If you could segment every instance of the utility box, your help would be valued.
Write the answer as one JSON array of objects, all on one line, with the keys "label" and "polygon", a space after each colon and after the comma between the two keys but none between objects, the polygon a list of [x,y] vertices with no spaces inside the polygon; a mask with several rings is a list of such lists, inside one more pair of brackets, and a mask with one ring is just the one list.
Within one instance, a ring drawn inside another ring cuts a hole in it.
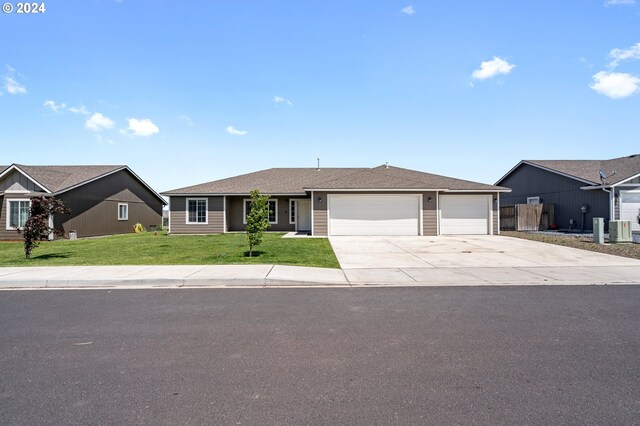
[{"label": "utility box", "polygon": [[632,242],[631,221],[615,220],[609,221],[609,239],[610,243],[623,243]]},{"label": "utility box", "polygon": [[77,233],[74,229],[73,231],[70,231],[68,235],[69,236],[69,240],[77,240]]},{"label": "utility box", "polygon": [[593,217],[593,238],[595,243],[600,244],[604,244],[604,218],[599,217],[595,217],[594,219]]}]

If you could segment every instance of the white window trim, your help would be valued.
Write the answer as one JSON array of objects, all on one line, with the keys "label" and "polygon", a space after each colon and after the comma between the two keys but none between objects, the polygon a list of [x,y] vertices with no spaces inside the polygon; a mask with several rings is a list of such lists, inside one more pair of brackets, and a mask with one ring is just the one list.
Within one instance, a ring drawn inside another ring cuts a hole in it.
[{"label": "white window trim", "polygon": [[[191,225],[208,225],[208,198],[198,197],[200,198],[186,198],[185,203],[185,223]],[[206,210],[205,218],[205,222],[197,222],[197,209],[196,212],[196,221],[194,222],[189,221],[189,201],[202,201],[203,199],[205,202],[205,212]]]},{"label": "white window trim", "polygon": [[[297,224],[297,208],[298,208],[297,204],[297,200],[293,199],[290,199],[289,202],[289,213],[288,211],[289,217],[289,224]],[[293,209],[294,212],[293,221],[291,219],[292,213],[292,206],[296,206]]]},{"label": "white window trim", "polygon": [[[117,213],[119,222],[120,221],[128,221],[128,207],[129,207],[128,203],[118,203],[118,213]],[[121,217],[120,214],[121,206],[126,206],[126,213],[125,217]]]},{"label": "white window trim", "polygon": [[[275,198],[274,199],[270,199],[267,201],[271,202],[271,201],[275,202],[275,207],[274,211],[275,215],[275,221],[269,221],[270,224],[277,224],[278,222],[278,200],[279,199]],[[243,224],[247,225],[246,203],[247,201],[251,202],[253,200],[249,198],[245,198],[244,200],[243,198]]]},{"label": "white window trim", "polygon": [[23,202],[25,201],[29,203],[29,210],[31,205],[31,201],[30,199],[22,198],[17,199],[13,198],[9,199],[6,199],[6,230],[14,230],[23,229],[21,228],[11,227],[10,224],[10,202],[17,202],[21,201]]},{"label": "white window trim", "polygon": [[[538,196],[534,197],[527,197],[527,204],[541,204],[540,201],[540,197]],[[531,202],[531,201],[535,201],[536,202]]]}]

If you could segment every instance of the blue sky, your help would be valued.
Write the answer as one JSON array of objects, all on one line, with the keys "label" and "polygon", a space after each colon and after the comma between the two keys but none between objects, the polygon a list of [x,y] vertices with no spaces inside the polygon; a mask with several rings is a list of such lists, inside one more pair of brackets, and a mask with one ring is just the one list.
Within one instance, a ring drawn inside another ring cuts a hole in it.
[{"label": "blue sky", "polygon": [[640,4],[631,0],[521,1],[210,1],[58,0],[45,2],[46,13],[36,15],[0,14],[0,147],[0,164],[128,164],[158,192],[270,167],[314,167],[318,156],[325,167],[374,166],[384,163],[492,184],[521,159],[611,158],[640,152]]}]

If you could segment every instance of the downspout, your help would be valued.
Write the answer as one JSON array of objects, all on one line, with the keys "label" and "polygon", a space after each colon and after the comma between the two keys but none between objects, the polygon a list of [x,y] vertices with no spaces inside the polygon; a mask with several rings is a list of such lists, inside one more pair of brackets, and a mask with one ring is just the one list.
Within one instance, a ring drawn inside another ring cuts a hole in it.
[{"label": "downspout", "polygon": [[614,195],[613,191],[615,191],[614,189],[612,190],[608,190],[603,186],[602,190],[608,193],[609,193],[609,199],[610,207],[609,205],[610,220],[615,220]]}]

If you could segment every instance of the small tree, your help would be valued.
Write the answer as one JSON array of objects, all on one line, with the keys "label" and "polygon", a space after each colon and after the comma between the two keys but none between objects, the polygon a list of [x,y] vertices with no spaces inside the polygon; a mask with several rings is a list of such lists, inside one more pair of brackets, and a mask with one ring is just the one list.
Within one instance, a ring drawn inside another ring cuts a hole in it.
[{"label": "small tree", "polygon": [[259,190],[253,190],[251,193],[251,199],[250,210],[247,215],[246,233],[249,246],[249,257],[252,257],[253,249],[256,246],[260,245],[262,242],[263,232],[270,226],[269,221],[269,196],[260,194]]},{"label": "small tree", "polygon": [[49,226],[49,219],[52,214],[69,214],[70,210],[64,206],[63,202],[53,197],[40,196],[31,198],[31,203],[29,217],[22,229],[18,229],[18,233],[24,238],[24,249],[26,258],[30,258],[32,250],[38,246],[40,240],[48,238],[51,233],[58,236],[64,236],[64,231]]}]

